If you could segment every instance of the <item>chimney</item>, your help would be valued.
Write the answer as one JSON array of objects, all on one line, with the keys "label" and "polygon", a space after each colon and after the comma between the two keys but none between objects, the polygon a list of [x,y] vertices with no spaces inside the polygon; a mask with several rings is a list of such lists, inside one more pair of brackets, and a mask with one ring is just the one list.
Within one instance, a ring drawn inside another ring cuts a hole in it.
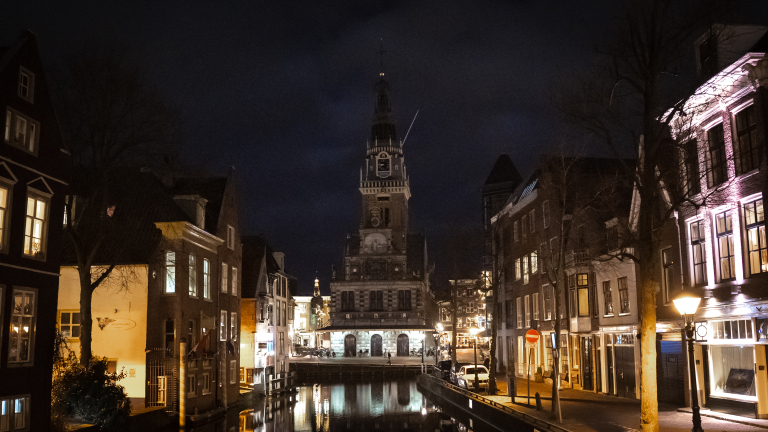
[{"label": "chimney", "polygon": [[173,197],[174,200],[179,207],[199,229],[205,230],[205,211],[207,200],[199,195],[178,195]]}]

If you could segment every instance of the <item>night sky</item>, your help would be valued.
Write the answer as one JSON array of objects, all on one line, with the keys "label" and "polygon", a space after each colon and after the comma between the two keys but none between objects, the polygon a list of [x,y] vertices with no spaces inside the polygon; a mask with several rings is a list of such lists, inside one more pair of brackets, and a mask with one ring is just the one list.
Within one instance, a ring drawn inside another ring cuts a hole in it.
[{"label": "night sky", "polygon": [[[523,176],[527,175],[534,160],[562,137],[561,123],[547,96],[555,81],[584,70],[596,60],[594,45],[621,13],[622,1],[312,1],[45,1],[17,1],[0,1],[0,45],[11,45],[24,28],[36,33],[44,61],[52,72],[61,67],[66,58],[92,40],[115,41],[127,45],[146,71],[151,85],[177,107],[184,122],[183,162],[222,176],[234,165],[241,194],[242,228],[244,234],[264,234],[276,250],[285,252],[287,269],[299,278],[299,294],[309,294],[317,271],[324,293],[328,293],[331,265],[341,261],[346,233],[354,230],[359,222],[359,177],[373,113],[374,85],[380,71],[380,39],[384,47],[384,71],[392,89],[393,108],[398,120],[398,134],[403,138],[417,110],[421,110],[403,148],[413,196],[410,202],[412,231],[426,231],[431,264],[435,263],[438,286],[456,272],[480,271],[480,189],[499,153],[509,153]],[[768,17],[768,1],[739,2],[738,16],[751,23]]]}]

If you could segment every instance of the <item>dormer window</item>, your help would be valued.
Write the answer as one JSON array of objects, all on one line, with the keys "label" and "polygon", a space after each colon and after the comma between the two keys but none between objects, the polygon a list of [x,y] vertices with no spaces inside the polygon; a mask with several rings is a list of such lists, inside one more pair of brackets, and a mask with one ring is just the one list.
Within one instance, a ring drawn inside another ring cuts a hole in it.
[{"label": "dormer window", "polygon": [[39,123],[16,111],[7,107],[5,122],[4,139],[6,143],[13,145],[31,153],[36,153],[39,136]]},{"label": "dormer window", "polygon": [[31,103],[33,103],[34,95],[34,85],[35,75],[24,67],[20,67],[19,80],[18,93],[19,97],[26,100]]},{"label": "dormer window", "polygon": [[710,34],[699,46],[699,56],[701,76],[705,79],[713,76],[718,72],[717,61],[717,39],[716,34]]}]

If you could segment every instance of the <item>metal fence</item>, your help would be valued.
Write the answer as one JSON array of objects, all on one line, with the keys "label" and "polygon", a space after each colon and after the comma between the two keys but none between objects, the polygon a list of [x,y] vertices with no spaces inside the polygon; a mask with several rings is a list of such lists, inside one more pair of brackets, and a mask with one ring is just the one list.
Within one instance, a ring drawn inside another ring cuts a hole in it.
[{"label": "metal fence", "polygon": [[146,370],[147,384],[145,401],[147,407],[160,406],[165,407],[165,412],[178,412],[178,404],[179,376],[175,357],[166,356],[166,351],[162,348],[153,348],[147,353]]}]

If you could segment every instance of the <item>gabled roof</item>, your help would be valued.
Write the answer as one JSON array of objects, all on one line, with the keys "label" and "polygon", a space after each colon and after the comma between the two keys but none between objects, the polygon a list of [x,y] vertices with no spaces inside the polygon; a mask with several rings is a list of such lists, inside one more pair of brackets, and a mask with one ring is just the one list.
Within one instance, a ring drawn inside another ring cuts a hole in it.
[{"label": "gabled roof", "polygon": [[484,186],[488,186],[508,182],[513,183],[515,186],[523,180],[511,159],[507,154],[501,154],[497,159],[491,171],[484,184]]},{"label": "gabled roof", "polygon": [[228,177],[216,177],[202,178],[196,177],[194,178],[180,178],[175,180],[172,192],[176,195],[199,195],[207,200],[205,215],[205,223],[206,231],[210,232],[216,235],[223,234],[217,232],[219,218],[221,214],[224,196],[228,180]]},{"label": "gabled roof", "polygon": [[[267,274],[280,272],[280,267],[273,255],[274,251],[267,241],[263,236],[252,235],[250,236],[242,236],[241,239],[243,253],[242,264],[242,298],[255,298],[258,291],[258,284],[262,277],[262,270],[265,270]],[[262,269],[262,262],[265,262],[265,269]]]}]

